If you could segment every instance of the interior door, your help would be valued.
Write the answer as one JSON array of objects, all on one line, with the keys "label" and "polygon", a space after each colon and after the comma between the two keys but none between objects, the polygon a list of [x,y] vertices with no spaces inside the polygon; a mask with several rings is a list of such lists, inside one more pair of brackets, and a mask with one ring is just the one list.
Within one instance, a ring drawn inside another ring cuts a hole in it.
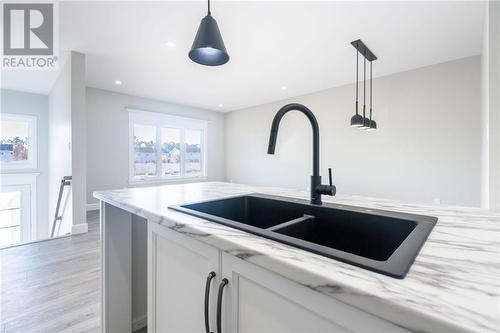
[{"label": "interior door", "polygon": [[204,300],[207,277],[211,271],[217,275],[210,281],[209,312],[209,322],[211,330],[215,332],[215,305],[217,281],[219,274],[219,250],[153,222],[148,222],[148,261],[149,265],[148,284],[148,332],[164,333],[169,332],[205,332]]},{"label": "interior door", "polygon": [[31,193],[29,185],[5,185],[0,187],[0,247],[30,241],[31,239]]}]

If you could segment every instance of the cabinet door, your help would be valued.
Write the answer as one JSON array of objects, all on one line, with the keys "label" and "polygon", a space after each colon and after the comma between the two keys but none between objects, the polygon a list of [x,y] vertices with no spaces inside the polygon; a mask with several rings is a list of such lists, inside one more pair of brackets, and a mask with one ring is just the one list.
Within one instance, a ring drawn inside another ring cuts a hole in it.
[{"label": "cabinet door", "polygon": [[211,281],[210,298],[210,329],[215,330],[215,307],[217,279],[219,275],[219,251],[214,248],[155,223],[148,222],[148,332],[164,333],[169,332],[205,332],[204,304],[206,280],[209,273],[213,271],[218,275]]},{"label": "cabinet door", "polygon": [[221,278],[226,278],[230,281],[224,291],[223,299],[222,332],[228,333],[305,332],[303,333],[322,332],[402,332],[402,329],[371,315],[340,302],[257,266],[232,256],[222,253],[222,271]]}]

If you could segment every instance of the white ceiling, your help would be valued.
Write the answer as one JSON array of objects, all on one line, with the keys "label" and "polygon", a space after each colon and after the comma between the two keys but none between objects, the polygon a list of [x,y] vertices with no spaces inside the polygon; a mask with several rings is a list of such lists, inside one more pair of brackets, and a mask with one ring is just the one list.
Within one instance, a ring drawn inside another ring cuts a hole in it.
[{"label": "white ceiling", "polygon": [[[231,59],[227,64],[219,67],[207,67],[192,63],[187,55],[201,19],[205,14],[206,6],[205,2],[60,2],[60,36],[61,48],[79,51],[87,55],[87,85],[99,88],[221,111],[230,111],[354,82],[355,51],[349,42],[361,38],[379,58],[374,64],[374,75],[380,76],[481,53],[484,13],[484,2],[221,2],[217,1],[212,3],[212,15],[217,20]],[[13,72],[3,77],[4,87],[19,79]],[[53,80],[48,74],[44,90],[49,91]],[[176,47],[170,48],[164,44],[168,41],[176,42]],[[113,83],[119,79],[124,83],[118,86]],[[284,92],[281,86],[288,86]]]}]

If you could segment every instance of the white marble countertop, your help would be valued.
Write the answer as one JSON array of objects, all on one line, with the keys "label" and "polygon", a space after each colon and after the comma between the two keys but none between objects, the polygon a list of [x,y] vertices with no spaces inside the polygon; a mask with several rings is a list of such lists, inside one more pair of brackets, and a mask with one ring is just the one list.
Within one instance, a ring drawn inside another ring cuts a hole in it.
[{"label": "white marble countertop", "polygon": [[436,216],[439,220],[406,277],[401,280],[373,272],[215,223],[170,210],[168,206],[249,193],[259,193],[308,199],[308,192],[277,188],[257,187],[226,183],[209,182],[201,183],[125,189],[95,192],[94,196],[103,201],[195,238],[255,264],[277,273],[312,289],[389,321],[401,327],[417,332],[499,332],[500,309],[500,215],[490,211],[472,208],[437,205],[410,204],[391,200],[341,195],[333,197],[323,196],[323,201],[356,206]]}]

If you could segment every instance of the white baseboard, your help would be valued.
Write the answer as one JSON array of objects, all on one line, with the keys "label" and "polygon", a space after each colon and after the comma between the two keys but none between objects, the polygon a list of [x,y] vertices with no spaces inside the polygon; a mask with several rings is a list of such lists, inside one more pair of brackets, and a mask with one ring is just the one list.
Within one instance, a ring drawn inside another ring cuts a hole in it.
[{"label": "white baseboard", "polygon": [[86,206],[86,210],[89,211],[99,210],[100,208],[100,203],[87,203]]},{"label": "white baseboard", "polygon": [[132,332],[135,332],[147,326],[147,315],[143,315],[141,316],[136,318],[132,320]]},{"label": "white baseboard", "polygon": [[86,223],[82,223],[80,224],[72,225],[72,235],[87,233],[88,231],[88,224]]}]

